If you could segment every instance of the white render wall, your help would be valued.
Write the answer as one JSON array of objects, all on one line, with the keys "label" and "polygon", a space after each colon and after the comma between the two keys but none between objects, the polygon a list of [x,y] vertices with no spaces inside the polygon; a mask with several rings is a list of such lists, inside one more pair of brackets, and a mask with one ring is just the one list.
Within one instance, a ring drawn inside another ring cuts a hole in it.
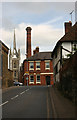
[{"label": "white render wall", "polygon": [[[64,48],[70,51],[71,53],[72,49],[71,42],[67,43],[69,42],[66,42],[62,43],[63,48]],[[69,54],[70,54],[70,53],[62,49],[62,58],[67,58],[67,56],[65,55]]]}]

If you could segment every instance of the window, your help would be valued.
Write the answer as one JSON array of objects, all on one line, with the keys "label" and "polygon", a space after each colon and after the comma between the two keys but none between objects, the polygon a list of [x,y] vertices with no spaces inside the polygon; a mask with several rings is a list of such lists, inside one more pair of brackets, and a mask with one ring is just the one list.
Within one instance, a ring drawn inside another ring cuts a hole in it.
[{"label": "window", "polygon": [[37,83],[40,83],[40,75],[37,75]]},{"label": "window", "polygon": [[14,77],[16,77],[16,71],[14,71]]},{"label": "window", "polygon": [[34,63],[32,62],[30,62],[30,69],[34,69]]},{"label": "window", "polygon": [[14,68],[16,68],[16,62],[14,62]]},{"label": "window", "polygon": [[36,62],[36,68],[37,70],[40,69],[40,62]]},{"label": "window", "polygon": [[33,83],[34,83],[34,75],[30,75],[30,82]]},{"label": "window", "polygon": [[45,64],[45,68],[48,69],[50,69],[50,62],[46,62]]}]

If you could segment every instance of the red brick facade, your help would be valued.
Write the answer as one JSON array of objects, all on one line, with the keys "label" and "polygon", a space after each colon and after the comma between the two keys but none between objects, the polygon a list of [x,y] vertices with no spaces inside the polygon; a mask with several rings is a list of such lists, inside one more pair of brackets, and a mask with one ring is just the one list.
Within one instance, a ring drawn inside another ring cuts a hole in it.
[{"label": "red brick facade", "polygon": [[28,59],[31,55],[31,29],[32,31],[31,27],[27,27],[26,29],[27,33],[27,38],[26,43],[27,41],[27,45],[26,48],[27,46],[26,50],[27,56]]},{"label": "red brick facade", "polygon": [[22,75],[24,85],[49,85],[53,84],[53,71],[52,62],[52,58],[51,56],[52,52],[39,52],[39,47],[35,47],[37,48],[33,51],[33,54],[35,55],[31,56],[31,29],[32,31],[31,27],[27,27],[26,29],[27,33],[27,41],[26,39],[27,44],[26,55],[27,59],[24,60],[23,65],[24,72],[23,73],[23,77]]},{"label": "red brick facade", "polygon": [[[37,61],[40,62],[40,68],[38,71],[36,67],[37,60],[35,61],[29,61],[25,60],[24,63],[24,84],[27,85],[27,80],[26,79],[28,76],[28,85],[52,85],[53,83],[53,73],[52,60],[41,60]],[[30,62],[33,62],[34,66],[34,69],[32,70],[30,70]],[[32,84],[30,81],[30,75],[33,75],[34,77],[34,81]],[[46,69],[45,64],[46,66],[46,62],[50,62],[49,63],[50,68]],[[37,82],[37,75],[40,75],[40,82]],[[27,64],[28,66],[28,71],[27,68]]]}]

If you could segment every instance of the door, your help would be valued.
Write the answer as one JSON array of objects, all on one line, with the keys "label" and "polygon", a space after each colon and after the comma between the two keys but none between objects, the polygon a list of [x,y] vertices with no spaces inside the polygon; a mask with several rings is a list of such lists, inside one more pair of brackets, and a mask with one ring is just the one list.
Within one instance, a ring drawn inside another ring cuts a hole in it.
[{"label": "door", "polygon": [[49,85],[50,85],[50,76],[46,76],[46,84]]}]

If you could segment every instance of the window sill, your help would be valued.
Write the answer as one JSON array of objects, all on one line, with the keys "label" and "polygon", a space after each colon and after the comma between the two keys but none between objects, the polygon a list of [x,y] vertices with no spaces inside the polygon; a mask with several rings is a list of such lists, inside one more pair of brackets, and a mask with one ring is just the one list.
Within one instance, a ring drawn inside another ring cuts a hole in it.
[{"label": "window sill", "polygon": [[40,70],[40,68],[36,68],[36,70]]},{"label": "window sill", "polygon": [[50,68],[45,68],[45,70],[50,70]]},{"label": "window sill", "polygon": [[41,82],[36,82],[36,84],[41,84]]},{"label": "window sill", "polygon": [[34,84],[34,82],[29,82],[29,84]]},{"label": "window sill", "polygon": [[33,69],[28,69],[31,70],[35,70]]}]

